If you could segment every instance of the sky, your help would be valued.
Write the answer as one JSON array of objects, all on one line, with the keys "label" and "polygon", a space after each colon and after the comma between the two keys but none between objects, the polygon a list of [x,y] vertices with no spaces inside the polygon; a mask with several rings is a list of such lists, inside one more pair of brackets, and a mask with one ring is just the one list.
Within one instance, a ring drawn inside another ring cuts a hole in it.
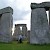
[{"label": "sky", "polygon": [[14,25],[17,24],[22,24],[20,23],[24,24],[28,24],[27,25],[28,30],[30,30],[30,27],[31,23],[30,25],[31,21],[31,11],[30,4],[33,3],[39,3],[47,1],[49,2],[50,0],[0,0],[0,9],[4,8],[9,6],[13,8],[13,27],[14,29]]}]

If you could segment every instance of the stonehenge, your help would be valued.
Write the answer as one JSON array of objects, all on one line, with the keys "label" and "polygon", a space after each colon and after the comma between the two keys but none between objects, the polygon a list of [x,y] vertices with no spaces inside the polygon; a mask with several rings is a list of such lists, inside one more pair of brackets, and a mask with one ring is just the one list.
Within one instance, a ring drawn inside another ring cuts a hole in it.
[{"label": "stonehenge", "polygon": [[49,20],[50,18],[50,2],[44,2],[42,3],[37,4],[35,3],[31,3],[31,26],[30,39],[30,44],[46,44],[50,43],[50,19],[49,21],[49,25],[48,22],[46,11],[49,11]]},{"label": "stonehenge", "polygon": [[0,9],[0,42],[4,42],[7,43],[12,41],[12,31],[13,23],[13,19],[12,15],[13,13],[13,9],[10,7],[5,7],[7,8]]},{"label": "stonehenge", "polygon": [[[25,37],[27,37],[27,29],[26,24],[15,24],[15,28],[13,36],[14,40],[18,40],[18,38],[20,34]],[[22,27],[22,30],[19,28]]]},{"label": "stonehenge", "polygon": [[[27,39],[30,44],[49,44],[50,42],[50,2],[43,2],[41,3],[31,3],[31,30],[27,30],[27,25],[25,24],[15,24],[15,27],[14,34],[12,35],[13,21],[13,15],[12,17],[13,13],[13,9],[11,7],[7,7],[2,9],[0,9],[0,42],[7,42],[5,43],[11,42],[14,38],[14,40],[18,40],[18,36],[21,34],[23,37],[23,39]],[[49,25],[48,22],[46,10],[47,11],[49,12],[48,16],[49,14]],[[13,38],[11,37],[13,36]]]}]

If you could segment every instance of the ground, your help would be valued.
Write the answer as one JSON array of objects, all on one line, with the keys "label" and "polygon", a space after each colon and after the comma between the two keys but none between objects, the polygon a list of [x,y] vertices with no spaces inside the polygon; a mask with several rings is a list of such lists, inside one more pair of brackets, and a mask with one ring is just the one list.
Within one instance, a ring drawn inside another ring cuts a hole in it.
[{"label": "ground", "polygon": [[32,45],[26,42],[26,41],[22,43],[21,44],[16,41],[12,41],[14,42],[8,44],[4,43],[0,43],[0,50],[50,50],[50,44],[46,45]]}]

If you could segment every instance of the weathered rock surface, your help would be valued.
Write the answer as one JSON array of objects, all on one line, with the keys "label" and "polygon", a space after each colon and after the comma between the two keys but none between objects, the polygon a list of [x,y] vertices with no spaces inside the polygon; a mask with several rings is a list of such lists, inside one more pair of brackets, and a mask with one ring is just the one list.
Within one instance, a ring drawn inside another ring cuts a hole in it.
[{"label": "weathered rock surface", "polygon": [[7,43],[12,41],[12,32],[13,20],[12,13],[13,15],[13,9],[11,7],[7,7],[0,10],[0,42],[7,42]]},{"label": "weathered rock surface", "polygon": [[31,3],[31,9],[40,8],[46,8],[44,9],[49,10],[50,6],[50,2],[43,2],[41,3]]},{"label": "weathered rock surface", "polygon": [[31,16],[31,27],[30,40],[30,44],[44,44],[47,43],[45,44],[50,43],[49,32],[48,20],[47,19],[46,10],[43,8],[39,8],[35,9],[32,9]]},{"label": "weathered rock surface", "polygon": [[[24,41],[27,37],[27,28],[26,24],[18,24],[15,26],[15,30],[13,36],[14,40],[18,40],[20,33],[23,37],[23,39]],[[22,27],[22,30],[19,28]]]}]

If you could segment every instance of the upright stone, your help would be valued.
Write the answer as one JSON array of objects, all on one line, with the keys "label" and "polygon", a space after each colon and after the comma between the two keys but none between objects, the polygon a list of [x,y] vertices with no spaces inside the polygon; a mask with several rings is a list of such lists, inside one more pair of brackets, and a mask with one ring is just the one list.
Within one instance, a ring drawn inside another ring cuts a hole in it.
[{"label": "upright stone", "polygon": [[50,24],[50,7],[49,9],[49,26]]},{"label": "upright stone", "polygon": [[27,29],[26,25],[23,25],[22,28],[22,34],[25,34],[23,35],[27,37]]},{"label": "upright stone", "polygon": [[50,43],[49,37],[49,33],[48,30],[49,30],[47,17],[46,12],[47,11],[43,8],[35,8],[37,9],[32,9],[31,16],[31,28],[30,39],[30,43],[33,44],[39,44]]},{"label": "upright stone", "polygon": [[7,42],[7,43],[12,41],[12,32],[13,20],[12,13],[13,15],[13,9],[11,7],[7,7],[5,8],[0,10],[0,42]]},{"label": "upright stone", "polygon": [[[20,33],[23,37],[23,40],[27,38],[27,29],[26,24],[17,24],[15,28],[14,35],[13,33],[13,38],[16,40],[18,40]],[[19,28],[22,27],[22,29]]]},{"label": "upright stone", "polygon": [[27,40],[30,44],[30,30],[28,30],[27,33]]},{"label": "upright stone", "polygon": [[19,35],[21,34],[20,26],[18,25],[16,25],[15,28],[13,36],[13,40],[18,40]]}]

